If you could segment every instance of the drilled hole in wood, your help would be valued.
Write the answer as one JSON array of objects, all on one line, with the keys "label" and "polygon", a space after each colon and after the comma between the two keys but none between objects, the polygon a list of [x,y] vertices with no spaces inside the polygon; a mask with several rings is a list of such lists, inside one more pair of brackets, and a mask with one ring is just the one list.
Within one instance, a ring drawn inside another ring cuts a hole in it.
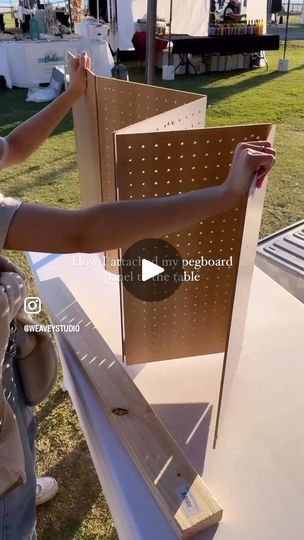
[{"label": "drilled hole in wood", "polygon": [[112,413],[118,416],[123,416],[128,414],[129,413],[128,409],[120,408],[116,408],[112,410]]}]

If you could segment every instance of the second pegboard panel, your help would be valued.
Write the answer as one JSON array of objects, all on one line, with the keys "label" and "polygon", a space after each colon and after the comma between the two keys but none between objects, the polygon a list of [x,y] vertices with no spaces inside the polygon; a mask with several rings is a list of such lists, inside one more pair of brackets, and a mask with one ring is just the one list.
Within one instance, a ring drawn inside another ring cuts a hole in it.
[{"label": "second pegboard panel", "polygon": [[[237,205],[228,212],[220,213],[205,221],[173,234],[165,235],[164,239],[174,246],[184,260],[221,260],[233,263],[219,266],[202,266],[199,271],[201,280],[184,282],[172,296],[160,302],[145,302],[134,297],[122,286],[124,347],[126,363],[131,364],[224,352],[226,347],[229,332],[236,285],[247,203],[247,197],[239,199]],[[242,141],[267,140],[271,132],[271,124],[256,125],[149,133],[116,133],[116,179],[119,200],[165,197],[221,184],[226,178],[236,145]]]},{"label": "second pegboard panel", "polygon": [[[168,121],[173,121],[174,115],[171,111],[186,105],[190,106],[189,112],[194,122],[204,126],[207,97],[201,95],[136,83],[101,77],[95,77],[96,84],[97,116],[99,136],[102,195],[104,202],[116,200],[114,172],[113,132],[128,127],[134,131],[134,127],[138,123],[142,124],[144,120],[150,119],[153,130],[155,123],[164,124],[164,120],[160,119],[157,121],[158,116],[168,112]],[[199,106],[192,110],[190,104],[199,101]],[[149,124],[147,124],[145,132],[149,131]],[[196,114],[198,108],[201,115]],[[137,132],[142,131],[139,127]]]}]

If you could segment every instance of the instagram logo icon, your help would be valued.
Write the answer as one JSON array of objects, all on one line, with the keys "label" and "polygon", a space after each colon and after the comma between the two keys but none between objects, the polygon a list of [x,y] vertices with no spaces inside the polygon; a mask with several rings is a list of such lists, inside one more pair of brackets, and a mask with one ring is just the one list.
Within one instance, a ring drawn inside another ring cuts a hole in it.
[{"label": "instagram logo icon", "polygon": [[24,301],[24,308],[25,312],[32,315],[41,313],[41,302],[40,298],[36,297],[26,297]]}]

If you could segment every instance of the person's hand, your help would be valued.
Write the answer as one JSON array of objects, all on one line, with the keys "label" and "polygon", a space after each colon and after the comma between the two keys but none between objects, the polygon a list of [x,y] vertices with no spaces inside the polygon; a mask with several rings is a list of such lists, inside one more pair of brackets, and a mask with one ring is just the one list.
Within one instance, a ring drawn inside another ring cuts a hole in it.
[{"label": "person's hand", "polygon": [[236,147],[229,173],[224,185],[227,194],[236,197],[248,193],[254,180],[256,180],[256,187],[261,188],[265,178],[275,163],[276,153],[269,141],[257,141],[252,143],[241,143]]},{"label": "person's hand", "polygon": [[91,66],[91,60],[88,56],[84,51],[82,54],[75,57],[70,57],[69,60],[70,85],[69,89],[72,94],[77,98],[81,96],[86,90],[87,82],[87,70],[90,70]]}]

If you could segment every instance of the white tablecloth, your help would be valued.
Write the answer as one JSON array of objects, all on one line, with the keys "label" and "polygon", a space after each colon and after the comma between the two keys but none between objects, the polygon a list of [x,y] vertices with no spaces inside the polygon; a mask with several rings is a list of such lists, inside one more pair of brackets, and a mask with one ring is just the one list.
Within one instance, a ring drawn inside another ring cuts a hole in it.
[{"label": "white tablecloth", "polygon": [[100,40],[75,39],[67,40],[65,39],[51,42],[42,41],[36,42],[30,40],[19,42],[5,41],[0,43],[0,74],[5,77],[7,86],[11,88],[14,86],[26,88],[36,86],[41,83],[49,83],[54,65],[65,65],[68,50],[73,54],[78,54],[85,50],[92,59],[92,68],[95,74],[103,76],[111,76],[111,70],[114,64],[112,56],[107,42]]}]

